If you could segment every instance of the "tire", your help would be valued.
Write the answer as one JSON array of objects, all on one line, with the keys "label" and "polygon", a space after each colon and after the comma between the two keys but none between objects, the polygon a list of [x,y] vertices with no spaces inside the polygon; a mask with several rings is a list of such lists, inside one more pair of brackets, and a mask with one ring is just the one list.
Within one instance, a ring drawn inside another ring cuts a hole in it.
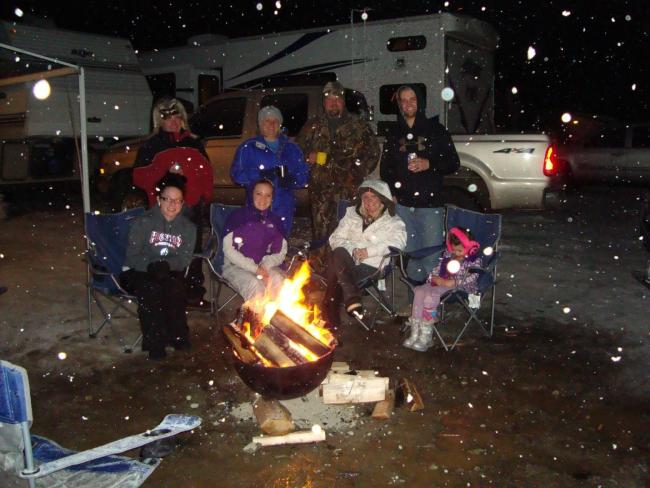
[{"label": "tire", "polygon": [[111,183],[110,200],[111,209],[115,212],[119,212],[137,207],[148,207],[148,200],[145,192],[133,186],[132,181],[131,171],[123,171],[114,176]]},{"label": "tire", "polygon": [[464,209],[479,212],[485,211],[474,197],[469,192],[456,188],[445,188],[444,192],[445,194],[445,202],[448,204],[454,205]]}]

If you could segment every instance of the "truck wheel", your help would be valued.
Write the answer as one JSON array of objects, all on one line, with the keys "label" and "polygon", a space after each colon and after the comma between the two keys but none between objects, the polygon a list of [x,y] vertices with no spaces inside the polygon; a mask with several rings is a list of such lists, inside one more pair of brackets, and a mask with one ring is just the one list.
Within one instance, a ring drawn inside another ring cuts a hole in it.
[{"label": "truck wheel", "polygon": [[474,197],[469,193],[457,188],[445,188],[445,202],[465,209],[479,212],[484,211],[482,207]]},{"label": "truck wheel", "polygon": [[130,171],[124,171],[114,175],[111,186],[110,197],[111,207],[113,211],[118,212],[141,206],[148,207],[148,201],[145,192],[133,186],[132,179]]}]

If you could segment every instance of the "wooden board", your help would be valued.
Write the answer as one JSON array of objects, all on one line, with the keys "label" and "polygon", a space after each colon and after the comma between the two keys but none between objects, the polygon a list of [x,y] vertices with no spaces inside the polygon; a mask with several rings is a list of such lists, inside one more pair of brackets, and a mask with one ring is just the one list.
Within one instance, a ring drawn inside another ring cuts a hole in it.
[{"label": "wooden board", "polygon": [[287,408],[278,401],[273,399],[267,399],[263,397],[259,397],[253,404],[253,410],[261,430],[266,434],[275,436],[280,435],[284,435],[295,430],[295,426],[290,413]]},{"label": "wooden board", "polygon": [[395,404],[395,391],[391,389],[386,394],[385,400],[378,402],[375,406],[372,413],[372,418],[380,420],[385,420],[390,418],[393,413]]},{"label": "wooden board", "polygon": [[332,374],[330,377],[330,381],[322,385],[322,390],[323,402],[326,404],[337,404],[356,403],[377,402],[385,399],[390,379],[381,377],[369,378],[362,378],[357,376]]}]

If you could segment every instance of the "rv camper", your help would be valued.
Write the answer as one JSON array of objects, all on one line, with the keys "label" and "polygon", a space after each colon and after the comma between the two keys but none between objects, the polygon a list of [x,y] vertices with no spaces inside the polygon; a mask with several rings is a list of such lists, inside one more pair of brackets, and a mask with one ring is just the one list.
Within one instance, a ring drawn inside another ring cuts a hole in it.
[{"label": "rv camper", "polygon": [[[30,184],[72,181],[79,179],[79,83],[77,74],[49,78],[50,96],[43,100],[37,99],[32,90],[39,77],[24,76],[33,73],[53,70],[61,67],[18,52],[0,49],[0,192]],[[0,21],[0,42],[20,49],[80,66],[85,68],[87,124],[91,164],[110,143],[121,138],[146,135],[150,129],[151,93],[130,42],[122,39]]]},{"label": "rv camper", "polygon": [[428,116],[438,115],[451,132],[461,134],[486,133],[493,131],[493,57],[498,35],[489,24],[473,18],[445,13],[347,25],[341,25],[253,37],[230,39],[220,36],[203,35],[190,38],[186,46],[147,52],[140,55],[140,62],[156,96],[171,95],[185,99],[198,107],[223,89],[318,84],[337,79],[347,87],[361,91],[366,97],[380,133],[387,123],[394,120],[395,108],[392,98],[396,88],[405,83],[418,85],[426,98],[426,112]]}]

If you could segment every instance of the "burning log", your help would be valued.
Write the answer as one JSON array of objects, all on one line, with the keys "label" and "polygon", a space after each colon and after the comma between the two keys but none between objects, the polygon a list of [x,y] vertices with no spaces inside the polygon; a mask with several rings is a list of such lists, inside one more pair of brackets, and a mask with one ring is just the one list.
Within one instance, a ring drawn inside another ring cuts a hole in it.
[{"label": "burning log", "polygon": [[298,324],[297,324],[283,313],[278,310],[271,319],[270,323],[287,337],[294,342],[302,345],[319,357],[329,352],[330,348],[317,339],[306,330]]},{"label": "burning log", "polygon": [[280,367],[290,367],[303,362],[299,358],[297,363],[294,357],[290,357],[291,352],[288,343],[288,339],[270,325],[267,325],[254,341],[253,345],[258,352],[266,359]]},{"label": "burning log", "polygon": [[294,424],[290,412],[278,400],[267,399],[260,397],[253,403],[253,411],[262,431],[266,434],[271,435],[284,435],[294,430]]},{"label": "burning log", "polygon": [[222,328],[223,333],[235,352],[242,361],[248,364],[252,364],[256,362],[257,358],[253,352],[242,344],[243,338],[234,331],[231,326],[227,325]]}]

